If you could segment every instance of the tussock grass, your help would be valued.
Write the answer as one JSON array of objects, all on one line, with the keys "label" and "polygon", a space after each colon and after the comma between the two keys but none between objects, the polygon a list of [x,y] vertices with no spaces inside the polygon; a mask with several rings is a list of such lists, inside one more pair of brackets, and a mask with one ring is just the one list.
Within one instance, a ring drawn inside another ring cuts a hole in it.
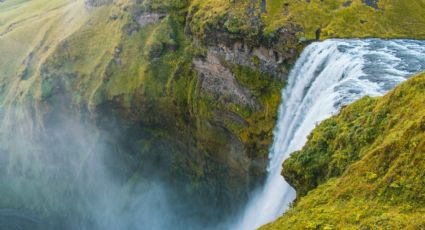
[{"label": "tussock grass", "polygon": [[425,210],[425,163],[424,159],[425,149],[425,98],[423,94],[425,87],[425,74],[421,74],[404,83],[383,97],[377,98],[367,97],[343,109],[341,113],[321,123],[312,133],[305,147],[300,151],[293,154],[284,164],[283,176],[297,189],[299,200],[291,210],[275,222],[264,227],[266,229],[423,229],[425,225],[423,217]]}]

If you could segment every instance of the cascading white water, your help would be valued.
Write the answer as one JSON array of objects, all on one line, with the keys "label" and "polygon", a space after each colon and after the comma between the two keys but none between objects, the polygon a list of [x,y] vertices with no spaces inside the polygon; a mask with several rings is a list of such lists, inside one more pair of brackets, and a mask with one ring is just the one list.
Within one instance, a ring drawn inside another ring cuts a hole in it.
[{"label": "cascading white water", "polygon": [[276,219],[285,211],[296,196],[294,189],[286,182],[280,174],[283,162],[293,152],[301,149],[306,142],[309,134],[319,122],[338,112],[342,105],[346,105],[366,95],[375,96],[380,96],[411,76],[416,73],[425,70],[425,41],[403,40],[390,40],[369,39],[365,40],[331,40],[313,43],[306,48],[290,73],[287,86],[282,93],[282,103],[279,109],[279,116],[274,135],[274,141],[270,150],[268,176],[264,186],[250,201],[240,221],[235,228],[240,229],[253,229]]}]

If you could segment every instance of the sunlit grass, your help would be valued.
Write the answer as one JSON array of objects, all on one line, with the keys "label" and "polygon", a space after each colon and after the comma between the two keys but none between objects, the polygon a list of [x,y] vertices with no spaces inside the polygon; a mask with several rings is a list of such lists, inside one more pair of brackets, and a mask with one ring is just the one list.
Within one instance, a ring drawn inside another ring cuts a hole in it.
[{"label": "sunlit grass", "polygon": [[[263,21],[265,34],[273,34],[276,30],[293,25],[299,26],[301,30],[298,35],[301,39],[316,39],[316,30],[321,29],[321,39],[332,38],[361,38],[368,37],[391,38],[425,38],[425,0],[414,0],[410,1],[400,0],[379,0],[379,10],[367,5],[361,0],[345,1],[347,0],[313,0],[309,1],[295,0],[267,0],[267,12],[260,14]],[[193,31],[196,35],[202,37],[207,27],[220,29],[220,26],[232,31],[231,22],[236,16],[240,21],[237,33],[243,33],[244,29],[248,30],[252,29],[246,24],[252,20],[255,15],[248,9],[249,1],[193,1],[191,10],[195,12],[191,23]],[[259,11],[259,4],[252,5]]]},{"label": "sunlit grass", "polygon": [[423,217],[425,210],[425,180],[425,163],[424,159],[425,147],[425,98],[423,94],[425,87],[425,74],[421,74],[404,83],[385,96],[378,98],[365,98],[343,109],[340,114],[321,123],[313,132],[304,148],[300,151],[293,154],[284,164],[283,175],[297,188],[298,204],[276,222],[264,227],[264,229],[406,229],[423,229],[425,225]]},{"label": "sunlit grass", "polygon": [[[0,5],[1,12],[0,17],[1,26],[0,33],[0,83],[10,85],[7,97],[15,100],[17,96],[26,94],[33,85],[40,80],[38,78],[41,65],[46,59],[56,48],[59,43],[80,28],[88,18],[83,1],[65,1],[59,0],[55,1],[6,1],[4,6]],[[29,81],[21,81],[27,79]]]}]

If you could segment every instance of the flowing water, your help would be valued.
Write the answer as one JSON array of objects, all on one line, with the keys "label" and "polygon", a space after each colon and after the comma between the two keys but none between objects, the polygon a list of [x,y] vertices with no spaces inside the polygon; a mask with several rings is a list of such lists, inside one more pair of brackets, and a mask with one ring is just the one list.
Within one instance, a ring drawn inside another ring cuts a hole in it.
[{"label": "flowing water", "polygon": [[425,41],[403,40],[390,40],[368,39],[366,40],[331,40],[313,43],[306,48],[290,73],[287,86],[283,91],[277,126],[274,133],[274,141],[269,154],[269,160],[268,176],[264,186],[253,197],[247,207],[236,229],[253,229],[276,219],[284,213],[296,196],[294,189],[286,182],[280,174],[283,162],[293,152],[301,149],[306,142],[309,134],[319,122],[337,113],[342,106],[353,102],[366,95],[379,96],[385,93],[414,74],[425,70]]},{"label": "flowing water", "polygon": [[[194,221],[192,207],[179,197],[172,188],[154,176],[146,177],[140,185],[132,181],[140,180],[140,175],[132,175],[128,167],[135,161],[130,154],[123,154],[127,149],[118,148],[115,136],[111,136],[83,119],[64,112],[58,107],[58,112],[44,122],[39,121],[33,108],[15,104],[6,107],[0,104],[0,208],[0,229],[91,229],[205,229],[204,225]],[[290,75],[287,87],[283,92],[283,102],[279,110],[279,120],[276,127],[274,143],[270,151],[269,175],[266,183],[249,204],[241,221],[236,228],[243,229],[252,229],[275,219],[283,213],[295,196],[295,192],[280,176],[281,164],[290,153],[299,149],[305,144],[307,136],[318,122],[337,112],[340,107],[366,95],[378,96],[383,94],[413,74],[425,69],[425,42],[402,40],[385,41],[381,40],[330,40],[309,45],[302,54]],[[227,229],[228,224],[209,226],[213,229]],[[153,175],[152,169],[148,168],[148,173]]]}]

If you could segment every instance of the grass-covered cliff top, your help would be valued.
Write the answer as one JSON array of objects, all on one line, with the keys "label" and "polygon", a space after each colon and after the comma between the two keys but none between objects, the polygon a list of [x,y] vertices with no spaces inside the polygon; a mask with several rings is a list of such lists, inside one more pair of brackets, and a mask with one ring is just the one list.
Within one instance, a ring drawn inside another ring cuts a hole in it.
[{"label": "grass-covered cliff top", "polygon": [[[143,1],[141,9],[148,9],[160,11],[178,12],[180,16],[177,20],[182,20],[186,8],[189,16],[186,22],[187,26],[186,30],[196,37],[208,39],[221,36],[217,31],[235,34],[236,37],[258,39],[274,35],[281,28],[293,30],[300,40],[316,38],[320,28],[320,39],[337,37],[425,38],[425,0],[413,0],[409,1],[401,0],[313,0],[309,1],[289,0],[260,0],[256,1],[238,0],[231,1],[227,0],[155,1]],[[113,55],[114,49],[118,44],[122,31],[116,30],[125,24],[123,17],[132,17],[123,12],[131,2],[127,0],[120,0],[102,7],[87,7],[84,0],[74,1],[55,0],[51,1],[30,1],[8,0],[0,3],[0,74],[2,85],[12,76],[21,75],[22,79],[39,73],[41,65],[52,53],[61,42],[84,26],[79,43],[86,41],[85,36],[90,36],[91,43],[89,47],[85,47],[85,51],[94,51],[93,55],[82,67],[83,71],[88,71],[89,66],[100,68],[97,64],[100,59],[105,58],[106,53]],[[16,91],[28,91],[35,78],[25,83],[15,83]],[[285,44],[290,47],[294,44]],[[101,2],[110,2],[97,0]]]},{"label": "grass-covered cliff top", "polygon": [[[283,79],[276,79],[253,68],[225,62],[221,63],[231,74],[238,86],[251,93],[259,105],[257,110],[232,103],[228,97],[220,100],[202,89],[202,78],[193,66],[193,60],[203,55],[206,49],[193,38],[210,39],[208,45],[215,46],[227,39],[231,41],[251,38],[251,45],[258,46],[269,39],[281,46],[278,50],[284,58],[287,51],[291,50],[289,65],[299,51],[297,41],[315,39],[317,30],[321,28],[320,38],[337,37],[396,37],[425,38],[424,1],[382,0],[370,6],[361,1],[323,0],[259,1],[237,0],[148,0],[142,1],[120,0],[38,0],[34,1],[6,0],[0,2],[0,105],[25,101],[44,105],[35,108],[35,112],[48,111],[55,103],[72,110],[105,110],[108,115],[116,112],[136,127],[145,126],[143,134],[131,135],[134,151],[144,159],[165,164],[170,178],[182,178],[190,182],[186,189],[194,193],[217,198],[208,205],[233,201],[246,191],[246,185],[257,179],[266,166],[267,150],[271,140]],[[288,30],[296,35],[297,39],[275,38]],[[71,97],[69,101],[61,101],[61,94]],[[215,184],[221,184],[219,188],[212,190]],[[255,63],[260,61],[254,57],[251,62]]]},{"label": "grass-covered cliff top", "polygon": [[310,136],[307,144],[302,150],[293,154],[284,164],[283,176],[297,189],[299,197],[296,206],[275,222],[264,227],[264,229],[425,229],[425,223],[425,101],[425,74],[421,74],[398,87],[387,95],[380,98],[367,97],[343,109],[341,113],[321,123]]},{"label": "grass-covered cliff top", "polygon": [[333,38],[354,38],[369,37],[392,38],[425,38],[425,0],[419,0],[331,0],[313,0],[309,1],[299,0],[267,0],[249,1],[237,0],[233,1],[225,0],[192,0],[191,11],[194,15],[192,26],[193,32],[197,35],[202,37],[207,29],[223,27],[230,31],[240,33],[245,36],[255,35],[263,31],[265,35],[272,35],[281,28],[291,28],[295,25],[301,29],[298,35],[300,39],[316,39],[316,33],[320,29],[320,39]]},{"label": "grass-covered cliff top", "polygon": [[[190,0],[162,1],[150,0],[139,4],[142,11],[147,9],[161,12],[178,13],[177,21],[186,25],[186,32],[198,38],[218,41],[230,39],[222,33],[234,34],[229,38],[258,40],[256,45],[260,45],[262,37],[272,38],[282,28],[293,31],[300,40],[314,39],[320,28],[320,38],[341,37],[425,38],[425,0],[419,0],[369,0],[313,0],[309,1],[289,0],[268,0],[260,1],[234,0]],[[83,51],[80,56],[88,56],[75,66],[81,73],[98,72],[91,78],[99,83],[100,73],[105,70],[107,61],[120,45],[124,26],[132,15],[128,11],[131,1],[121,0],[99,7],[87,7],[87,2],[111,2],[98,0],[88,1],[66,1],[62,0],[46,1],[30,1],[9,0],[0,2],[0,73],[0,86],[14,89],[12,95],[3,90],[2,97],[13,98],[18,94],[24,95],[40,82],[40,78],[30,76],[37,76],[41,70],[41,66],[64,40],[75,40],[71,45]],[[282,43],[294,43],[289,40],[278,41],[279,46],[296,47],[296,44],[279,44]],[[156,46],[151,41],[156,38],[151,37],[146,44]],[[97,88],[96,82],[89,80],[92,88]],[[111,88],[112,95],[118,92],[115,86]],[[44,93],[36,89],[38,97]],[[184,23],[185,11],[189,16]],[[84,95],[88,97],[94,100],[94,95]],[[30,79],[22,83],[21,79]]]}]

